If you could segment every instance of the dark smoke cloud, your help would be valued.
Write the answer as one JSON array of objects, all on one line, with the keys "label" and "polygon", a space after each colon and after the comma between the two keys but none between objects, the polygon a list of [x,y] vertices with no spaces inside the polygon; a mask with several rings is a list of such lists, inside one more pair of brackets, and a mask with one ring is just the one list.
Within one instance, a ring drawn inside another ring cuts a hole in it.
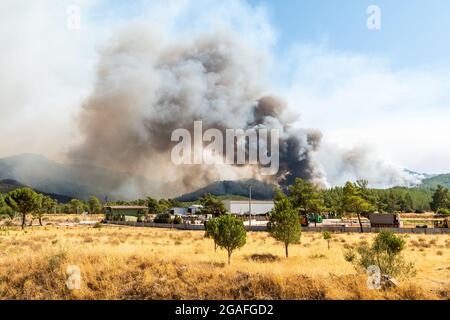
[{"label": "dark smoke cloud", "polygon": [[[170,140],[172,131],[178,128],[192,129],[194,120],[203,120],[203,129],[217,128],[223,131],[227,128],[277,128],[281,130],[280,171],[274,180],[288,182],[297,177],[313,180],[320,180],[320,174],[309,154],[318,148],[321,138],[320,133],[310,130],[291,129],[291,121],[281,119],[286,107],[285,102],[278,98],[264,94],[264,55],[241,42],[236,35],[229,33],[207,34],[179,42],[168,41],[152,31],[137,27],[133,27],[119,35],[112,44],[101,52],[96,87],[84,105],[79,119],[83,142],[70,152],[72,161],[79,164],[92,164],[117,170],[145,175],[156,179],[175,182],[169,193],[175,194],[187,191],[219,179],[233,179],[258,177],[258,170],[253,166],[222,166],[192,165],[176,166],[171,163],[170,152],[174,145]],[[161,190],[161,194],[167,194],[167,190]]]}]

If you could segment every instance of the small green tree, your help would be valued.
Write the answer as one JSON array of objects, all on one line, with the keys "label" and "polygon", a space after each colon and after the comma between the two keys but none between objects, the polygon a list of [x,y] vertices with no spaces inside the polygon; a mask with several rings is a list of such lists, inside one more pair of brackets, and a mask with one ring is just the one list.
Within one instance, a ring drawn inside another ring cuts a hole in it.
[{"label": "small green tree", "polygon": [[102,207],[101,203],[97,197],[93,196],[91,196],[88,201],[88,206],[90,215],[91,214],[96,214],[101,212],[102,208]]},{"label": "small green tree", "polygon": [[243,222],[235,217],[230,215],[223,215],[217,218],[217,234],[216,238],[217,246],[227,251],[228,255],[228,265],[231,261],[231,255],[233,251],[245,245],[246,241],[246,231]]},{"label": "small green tree", "polygon": [[208,193],[208,194],[203,195],[200,199],[200,203],[203,207],[202,212],[202,214],[209,214],[215,217],[220,216],[226,214],[226,209],[222,201],[219,199]]},{"label": "small green tree", "polygon": [[436,213],[440,215],[449,216],[450,216],[450,210],[445,208],[442,208],[438,209]]},{"label": "small green tree", "polygon": [[330,243],[332,236],[331,232],[327,231],[324,231],[323,234],[324,241],[325,240],[327,241],[328,249],[329,251],[330,247]]},{"label": "small green tree", "polygon": [[158,207],[157,205],[158,213],[164,213],[170,209],[172,207],[171,204],[168,200],[164,199],[160,199],[158,202]]},{"label": "small green tree", "polygon": [[24,229],[26,221],[26,215],[31,214],[39,210],[40,210],[42,202],[42,196],[35,192],[30,188],[19,188],[8,193],[5,201],[8,206],[14,210],[22,214],[22,229]]},{"label": "small green tree", "polygon": [[71,199],[68,204],[69,208],[68,206],[70,212],[68,213],[76,213],[78,214],[83,212],[85,206],[83,201],[82,201],[78,199]]},{"label": "small green tree", "polygon": [[1,195],[0,196],[0,216],[7,216],[9,219],[13,220],[16,214],[14,210],[10,207],[9,207],[5,201],[5,197],[7,196]]},{"label": "small green tree", "polygon": [[218,226],[217,218],[216,218],[213,219],[211,219],[205,222],[205,237],[213,239],[214,243],[214,250],[217,251],[218,228]]},{"label": "small green tree", "polygon": [[361,219],[361,215],[369,212],[375,209],[368,201],[364,199],[360,191],[357,186],[350,182],[347,182],[344,188],[344,207],[347,213],[356,213],[360,227],[361,234],[363,232],[363,228]]},{"label": "small green tree", "polygon": [[382,275],[386,275],[394,277],[402,277],[414,274],[414,263],[406,263],[401,253],[405,245],[405,241],[401,238],[397,236],[392,232],[387,230],[383,230],[378,233],[371,246],[365,244],[358,247],[355,254],[351,249],[352,253],[348,252],[344,253],[347,261],[352,262],[358,270],[365,272],[370,266],[378,266]]},{"label": "small green tree", "polygon": [[149,214],[156,214],[160,212],[159,210],[158,201],[155,199],[151,197],[147,197],[146,202],[147,208],[148,206]]},{"label": "small green tree", "polygon": [[268,229],[273,238],[284,243],[285,249],[285,253],[287,259],[289,254],[288,248],[290,244],[299,242],[301,234],[301,225],[299,219],[298,211],[293,208],[291,203],[288,199],[284,198],[276,202],[273,210],[271,211],[269,220]]},{"label": "small green tree", "polygon": [[30,224],[31,225],[32,225],[33,219],[38,219],[40,227],[41,225],[42,227],[42,218],[44,214],[51,212],[51,211],[54,207],[56,205],[56,201],[50,197],[48,196],[42,196],[41,201],[41,206],[40,210],[36,210],[36,211],[32,213],[32,220]]}]

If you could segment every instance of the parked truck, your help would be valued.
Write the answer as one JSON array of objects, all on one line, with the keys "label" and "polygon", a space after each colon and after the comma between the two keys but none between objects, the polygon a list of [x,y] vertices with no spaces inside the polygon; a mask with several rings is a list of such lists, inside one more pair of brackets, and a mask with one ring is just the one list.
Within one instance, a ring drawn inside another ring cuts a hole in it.
[{"label": "parked truck", "polygon": [[438,220],[434,222],[434,227],[437,228],[444,228],[448,229],[449,227],[449,222],[448,218],[446,218],[442,220]]},{"label": "parked truck", "polygon": [[386,227],[393,228],[397,228],[401,227],[400,215],[396,214],[387,214],[373,213],[369,215],[369,218],[371,227],[377,227],[381,228]]}]

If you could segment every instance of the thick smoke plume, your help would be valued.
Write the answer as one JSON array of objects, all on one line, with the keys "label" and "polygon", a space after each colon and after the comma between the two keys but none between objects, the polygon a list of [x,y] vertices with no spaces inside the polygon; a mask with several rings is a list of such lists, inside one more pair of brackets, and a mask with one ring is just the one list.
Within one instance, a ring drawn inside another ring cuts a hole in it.
[{"label": "thick smoke plume", "polygon": [[280,170],[276,180],[291,180],[296,176],[308,179],[319,178],[309,154],[319,146],[321,137],[319,133],[309,130],[292,130],[290,121],[282,120],[286,105],[279,98],[264,95],[264,55],[240,42],[234,34],[228,33],[202,35],[182,42],[168,42],[151,31],[133,28],[119,35],[111,46],[102,51],[98,68],[98,79],[94,91],[84,105],[80,118],[83,142],[71,152],[72,160],[76,163],[96,165],[136,174],[142,174],[155,179],[176,182],[176,188],[170,186],[172,193],[183,192],[219,179],[234,179],[254,177],[258,174],[254,166],[229,166],[209,165],[175,166],[170,159],[170,152],[174,145],[170,138],[173,130],[180,128],[192,129],[194,120],[203,120],[203,128],[235,129],[259,128],[264,127],[281,129],[280,154]]},{"label": "thick smoke plume", "polygon": [[[321,132],[308,129],[294,129],[292,124],[298,120],[287,114],[285,101],[265,93],[265,55],[240,41],[238,36],[230,32],[199,35],[189,39],[171,41],[148,29],[133,27],[118,35],[110,46],[101,51],[96,85],[92,93],[83,106],[79,120],[83,142],[70,152],[73,163],[94,165],[145,176],[153,180],[171,182],[164,187],[159,186],[159,195],[172,196],[203,186],[214,181],[226,179],[260,178],[256,166],[192,165],[177,166],[171,163],[170,152],[174,145],[170,138],[173,130],[180,128],[192,130],[194,120],[202,120],[204,130],[211,128],[225,129],[276,128],[281,130],[279,174],[272,181],[289,185],[297,176],[312,181],[322,186],[329,185],[321,165],[313,160],[312,154],[320,148]],[[355,167],[364,167],[359,157],[346,154],[354,160],[340,165],[341,169],[359,173]],[[122,190],[130,185],[128,181],[123,181],[123,185],[115,187]],[[136,193],[145,194],[150,190],[140,190]],[[342,162],[345,156],[335,155]]]}]

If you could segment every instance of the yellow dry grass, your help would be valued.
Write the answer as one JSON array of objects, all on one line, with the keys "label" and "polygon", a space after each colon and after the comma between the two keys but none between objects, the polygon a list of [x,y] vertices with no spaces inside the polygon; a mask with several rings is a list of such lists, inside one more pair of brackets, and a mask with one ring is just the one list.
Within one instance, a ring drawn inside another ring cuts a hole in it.
[{"label": "yellow dry grass", "polygon": [[[49,226],[28,228],[24,231],[17,229],[0,231],[0,299],[450,299],[450,235],[404,235],[406,242],[405,259],[415,262],[417,273],[413,278],[402,280],[398,288],[384,291],[367,289],[366,276],[356,274],[354,267],[343,259],[343,250],[363,241],[370,242],[374,234],[334,234],[329,251],[321,233],[303,233],[300,244],[290,246],[290,258],[285,260],[283,246],[274,240],[266,233],[248,233],[247,245],[233,254],[231,266],[226,265],[226,252],[219,250],[215,253],[212,240],[203,238],[203,232],[109,226],[94,228],[90,226],[64,227]],[[69,265],[78,265],[81,271],[81,289],[69,290],[65,284],[68,276],[66,270]]]}]

